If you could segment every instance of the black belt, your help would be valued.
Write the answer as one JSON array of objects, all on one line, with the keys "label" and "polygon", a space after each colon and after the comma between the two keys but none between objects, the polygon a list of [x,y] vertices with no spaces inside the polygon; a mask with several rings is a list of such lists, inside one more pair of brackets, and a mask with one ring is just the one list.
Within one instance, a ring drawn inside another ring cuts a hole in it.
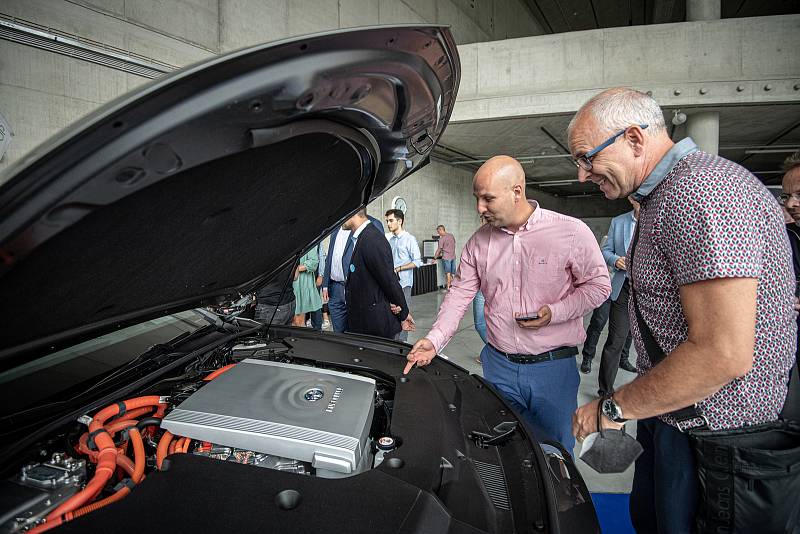
[{"label": "black belt", "polygon": [[535,355],[523,354],[513,354],[504,352],[489,344],[491,348],[502,355],[512,363],[523,364],[532,364],[562,359],[572,357],[578,354],[578,347],[562,347],[549,351]]}]

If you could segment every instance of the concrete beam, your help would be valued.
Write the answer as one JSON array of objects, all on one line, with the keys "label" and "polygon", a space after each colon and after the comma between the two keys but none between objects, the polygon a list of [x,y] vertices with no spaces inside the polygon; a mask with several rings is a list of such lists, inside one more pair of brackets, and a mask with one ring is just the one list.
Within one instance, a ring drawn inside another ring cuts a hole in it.
[{"label": "concrete beam", "polygon": [[605,29],[521,38],[460,46],[462,77],[459,96],[451,121],[459,122],[575,112],[590,97],[608,87],[628,85],[651,93],[662,106],[695,107],[763,103],[800,102],[800,56],[796,52],[800,47],[800,15],[780,16],[706,21]]}]

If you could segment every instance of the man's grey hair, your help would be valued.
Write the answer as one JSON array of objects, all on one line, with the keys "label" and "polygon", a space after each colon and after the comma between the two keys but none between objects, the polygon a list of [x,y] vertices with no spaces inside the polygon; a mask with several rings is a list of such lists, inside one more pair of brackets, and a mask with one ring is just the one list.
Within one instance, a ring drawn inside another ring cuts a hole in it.
[{"label": "man's grey hair", "polygon": [[783,163],[783,171],[786,173],[800,167],[800,149],[786,158]]},{"label": "man's grey hair", "polygon": [[589,112],[597,121],[600,127],[609,134],[625,129],[635,124],[647,124],[648,128],[643,132],[652,137],[666,133],[666,128],[663,113],[657,102],[650,96],[640,91],[622,87],[617,87],[606,90],[593,97],[582,106],[570,122],[567,131],[567,135],[569,140],[577,120]]}]

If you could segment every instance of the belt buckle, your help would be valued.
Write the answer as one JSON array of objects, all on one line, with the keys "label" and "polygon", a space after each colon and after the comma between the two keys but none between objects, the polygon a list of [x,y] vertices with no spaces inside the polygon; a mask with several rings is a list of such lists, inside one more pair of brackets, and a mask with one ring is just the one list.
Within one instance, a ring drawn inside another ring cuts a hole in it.
[{"label": "belt buckle", "polygon": [[[695,403],[694,407],[697,412],[697,415],[690,417],[682,418],[674,417],[676,422],[676,428],[682,433],[688,431],[701,429],[709,427],[709,423],[708,419],[706,415],[699,412],[697,403]],[[681,423],[693,422],[691,421],[702,421],[702,424],[700,425],[682,428]]]}]

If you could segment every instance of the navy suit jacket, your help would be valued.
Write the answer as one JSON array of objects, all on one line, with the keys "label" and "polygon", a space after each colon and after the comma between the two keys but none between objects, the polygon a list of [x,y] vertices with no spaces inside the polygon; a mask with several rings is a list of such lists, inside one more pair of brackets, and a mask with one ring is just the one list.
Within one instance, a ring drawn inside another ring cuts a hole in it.
[{"label": "navy suit jacket", "polygon": [[[338,226],[332,233],[330,238],[328,251],[325,263],[325,268],[324,270],[322,288],[328,288],[330,283],[330,277],[333,255],[333,251],[338,233],[343,230]],[[376,228],[384,235],[384,228],[381,222],[377,219],[368,215],[368,217]],[[337,259],[341,262],[341,257]],[[347,231],[348,235],[351,232]]]},{"label": "navy suit jacket", "polygon": [[[346,283],[347,332],[366,334],[392,339],[401,330],[401,323],[408,315],[408,307],[394,267],[391,247],[382,232],[373,225],[367,225],[359,236],[356,242]],[[390,303],[398,304],[403,310],[396,316],[391,312]]]},{"label": "navy suit jacket", "polygon": [[628,271],[618,269],[615,265],[618,258],[626,256],[628,247],[631,242],[635,228],[634,213],[632,209],[631,211],[613,218],[608,233],[608,239],[601,249],[604,258],[612,273],[612,281],[611,279],[612,291],[610,297],[613,302],[617,299],[624,283]]}]

